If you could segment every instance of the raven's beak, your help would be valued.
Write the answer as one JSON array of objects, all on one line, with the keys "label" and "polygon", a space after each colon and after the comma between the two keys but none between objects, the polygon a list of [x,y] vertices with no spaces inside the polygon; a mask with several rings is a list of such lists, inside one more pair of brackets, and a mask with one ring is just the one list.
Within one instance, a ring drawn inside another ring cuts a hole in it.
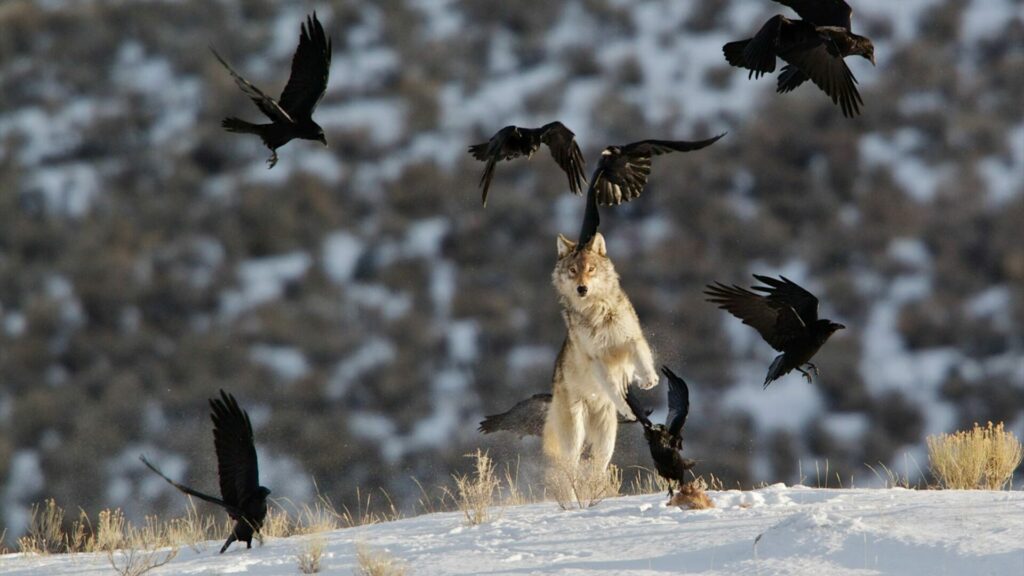
[{"label": "raven's beak", "polygon": [[846,329],[845,325],[840,324],[836,324],[836,330]]},{"label": "raven's beak", "polygon": [[328,145],[325,135],[321,135],[319,139],[319,140],[323,145],[323,146],[327,147]]}]

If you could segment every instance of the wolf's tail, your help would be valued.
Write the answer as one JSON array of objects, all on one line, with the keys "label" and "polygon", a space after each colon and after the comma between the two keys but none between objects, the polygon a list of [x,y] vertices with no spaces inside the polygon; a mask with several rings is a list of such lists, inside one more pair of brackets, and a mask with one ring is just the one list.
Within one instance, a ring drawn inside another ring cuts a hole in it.
[{"label": "wolf's tail", "polygon": [[228,117],[223,120],[221,124],[226,131],[234,133],[249,133],[262,135],[261,126],[244,121],[234,117]]},{"label": "wolf's tail", "polygon": [[746,40],[730,42],[723,46],[723,52],[728,63],[733,66],[743,68],[748,68],[744,54],[744,52],[750,40]]}]

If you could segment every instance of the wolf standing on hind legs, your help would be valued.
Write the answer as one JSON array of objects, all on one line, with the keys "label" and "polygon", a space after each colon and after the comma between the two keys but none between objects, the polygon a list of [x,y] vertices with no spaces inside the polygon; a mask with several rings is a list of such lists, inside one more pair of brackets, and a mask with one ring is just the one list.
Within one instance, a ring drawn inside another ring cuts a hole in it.
[{"label": "wolf standing on hind legs", "polygon": [[606,252],[605,239],[597,233],[583,247],[560,235],[557,242],[558,260],[552,275],[552,281],[558,293],[568,333],[557,359],[553,377],[553,397],[544,428],[543,449],[549,459],[574,466],[579,462],[585,443],[590,445],[592,459],[603,468],[608,467],[614,448],[618,421],[617,412],[632,414],[625,402],[625,391],[633,380],[643,389],[653,388],[659,380],[650,349],[644,337],[635,310],[619,284],[619,278]]}]

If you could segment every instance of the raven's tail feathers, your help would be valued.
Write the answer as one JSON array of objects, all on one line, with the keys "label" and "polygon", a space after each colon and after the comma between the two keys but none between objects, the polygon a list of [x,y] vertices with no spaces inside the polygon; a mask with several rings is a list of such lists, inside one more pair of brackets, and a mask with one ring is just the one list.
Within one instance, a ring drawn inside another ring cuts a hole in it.
[{"label": "raven's tail feathers", "polygon": [[223,120],[221,124],[226,131],[234,133],[245,133],[258,134],[262,135],[261,126],[244,121],[234,117],[228,117]]}]

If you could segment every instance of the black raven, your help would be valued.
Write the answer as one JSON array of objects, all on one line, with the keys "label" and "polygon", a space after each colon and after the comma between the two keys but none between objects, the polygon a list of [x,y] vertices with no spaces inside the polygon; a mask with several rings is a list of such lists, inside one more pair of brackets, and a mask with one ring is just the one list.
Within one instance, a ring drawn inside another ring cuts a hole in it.
[{"label": "black raven", "polygon": [[682,152],[697,150],[709,146],[725,135],[724,133],[709,139],[694,141],[644,140],[620,146],[608,146],[602,151],[600,160],[591,177],[587,195],[585,211],[577,246],[586,246],[598,229],[600,221],[598,205],[609,206],[627,202],[639,196],[646,185],[651,169],[651,157],[677,151]]},{"label": "black raven", "polygon": [[870,39],[851,32],[852,9],[844,0],[774,0],[791,8],[803,19],[794,21],[779,14],[770,19],[753,38],[724,44],[723,51],[730,65],[750,70],[748,77],[757,77],[775,71],[777,57],[787,62],[778,79],[777,92],[782,93],[789,92],[809,79],[841,106],[844,116],[852,117],[860,113],[860,107],[863,103],[856,87],[856,79],[843,60],[846,56],[859,55],[875,64],[874,47]]},{"label": "black raven", "polygon": [[271,124],[253,124],[234,117],[225,118],[221,124],[228,132],[257,134],[273,153],[267,161],[271,169],[277,163],[277,149],[295,138],[318,141],[327,146],[323,130],[312,118],[312,114],[326,91],[331,60],[331,42],[314,12],[301,27],[300,40],[292,61],[291,75],[279,99],[272,98],[234,71],[220,55],[211,47],[214,55],[229,72],[241,90],[254,101],[259,110],[271,120]]},{"label": "black raven", "polygon": [[[480,423],[478,431],[485,434],[501,431],[507,431],[517,434],[520,438],[524,436],[541,436],[552,399],[552,393],[539,393],[533,395],[529,398],[517,403],[510,409],[502,413],[487,416]],[[625,423],[635,422],[635,420],[620,417],[618,422]],[[646,414],[651,414],[649,409]]]},{"label": "black raven", "polygon": [[539,148],[542,143],[547,145],[553,158],[567,175],[570,189],[575,194],[579,195],[585,179],[584,170],[585,162],[573,132],[557,120],[538,128],[524,128],[510,125],[501,129],[486,142],[469,146],[469,152],[475,159],[487,162],[480,183],[482,194],[482,204],[486,206],[490,186],[493,176],[496,163],[500,160],[510,160],[524,156],[529,159]]},{"label": "black raven", "polygon": [[826,319],[818,319],[818,299],[809,292],[783,276],[778,279],[755,274],[755,278],[767,286],[753,286],[753,290],[767,294],[763,295],[735,286],[727,286],[718,282],[708,286],[704,293],[709,296],[708,301],[716,304],[758,331],[773,348],[782,353],[773,360],[764,383],[764,389],[773,381],[796,369],[811,383],[811,375],[801,367],[806,365],[817,374],[817,367],[809,361],[833,333],[846,327]]},{"label": "black raven", "polygon": [[666,366],[662,366],[662,371],[669,380],[668,391],[668,413],[665,424],[652,424],[648,417],[650,410],[642,409],[632,387],[627,392],[626,401],[634,414],[643,427],[645,436],[658,474],[670,482],[668,493],[671,498],[673,491],[671,482],[675,480],[680,485],[684,484],[685,473],[696,465],[695,461],[681,457],[683,446],[682,431],[689,411],[689,391],[686,382],[675,374]]},{"label": "black raven", "polygon": [[258,465],[251,424],[247,413],[241,409],[233,396],[221,390],[219,398],[211,399],[214,442],[218,465],[218,472],[221,495],[220,499],[200,492],[170,479],[144,457],[140,455],[140,460],[153,471],[182,492],[223,507],[235,522],[234,528],[219,552],[223,553],[234,541],[245,542],[250,549],[253,534],[260,531],[267,512],[266,500],[271,490],[259,484]]}]

